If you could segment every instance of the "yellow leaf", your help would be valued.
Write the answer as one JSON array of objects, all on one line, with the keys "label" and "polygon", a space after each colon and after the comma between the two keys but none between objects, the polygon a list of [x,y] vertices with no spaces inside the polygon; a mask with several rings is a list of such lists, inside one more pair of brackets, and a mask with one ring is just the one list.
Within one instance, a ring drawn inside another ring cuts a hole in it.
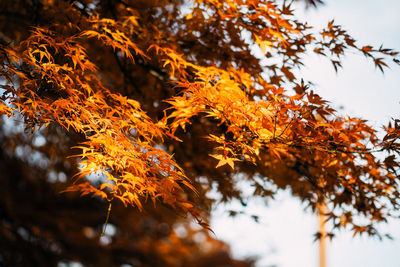
[{"label": "yellow leaf", "polygon": [[219,155],[219,154],[217,155],[209,155],[211,156],[218,160],[219,160],[219,162],[216,167],[217,168],[223,166],[227,164],[233,169],[234,169],[234,161],[239,161],[238,159],[234,158],[224,157],[223,155]]},{"label": "yellow leaf", "polygon": [[264,41],[260,39],[257,35],[254,35],[255,39],[255,43],[257,43],[258,44],[260,48],[264,55],[266,51],[267,46],[268,47],[271,48],[273,45],[274,44],[270,41]]}]

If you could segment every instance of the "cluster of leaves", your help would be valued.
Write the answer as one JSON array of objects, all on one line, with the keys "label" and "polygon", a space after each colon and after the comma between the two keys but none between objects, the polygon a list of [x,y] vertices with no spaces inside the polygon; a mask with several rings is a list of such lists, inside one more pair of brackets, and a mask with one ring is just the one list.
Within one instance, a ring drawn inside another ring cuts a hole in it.
[{"label": "cluster of leaves", "polygon": [[[119,199],[126,205],[135,205],[141,210],[140,197],[155,199],[162,198],[164,202],[173,206],[178,203],[177,192],[181,191],[180,183],[192,188],[179,167],[166,152],[154,146],[155,140],[163,138],[163,127],[152,122],[140,108],[140,104],[119,94],[113,94],[104,87],[96,75],[95,65],[88,60],[83,48],[74,38],[58,39],[53,31],[37,29],[31,32],[30,37],[14,50],[4,49],[5,62],[2,73],[7,81],[3,95],[9,100],[8,105],[3,104],[6,113],[11,114],[15,108],[21,115],[27,127],[33,129],[55,123],[65,128],[84,135],[86,141],[76,148],[81,148],[82,153],[76,156],[81,156],[79,178],[93,173],[105,178],[99,189],[86,182],[70,186],[67,190],[80,190],[83,195],[91,193],[111,201],[114,197]],[[126,56],[132,57],[127,47]],[[89,30],[82,35],[92,35]],[[192,207],[182,201],[184,207]],[[17,83],[18,87],[7,85]],[[107,45],[109,40],[103,40]]]},{"label": "cluster of leaves", "polygon": [[[350,35],[332,21],[318,34],[307,24],[296,20],[291,5],[284,1],[232,0],[160,1],[141,3],[134,1],[59,1],[42,1],[32,30],[19,35],[4,28],[2,35],[6,36],[1,47],[1,75],[4,80],[0,111],[9,116],[20,114],[27,129],[54,126],[79,136],[76,141],[80,180],[67,189],[93,194],[108,201],[119,199],[125,204],[141,208],[147,197],[190,213],[199,219],[200,210],[209,208],[206,193],[216,183],[223,200],[242,199],[242,194],[235,186],[235,178],[240,173],[253,186],[255,195],[269,197],[274,194],[268,184],[281,188],[290,187],[293,193],[316,210],[318,203],[326,201],[331,209],[328,214],[335,227],[351,226],[355,233],[377,234],[374,222],[385,221],[399,205],[398,171],[399,135],[398,121],[386,128],[387,136],[381,141],[377,136],[377,132],[362,119],[340,117],[326,101],[312,91],[293,71],[302,66],[303,53],[310,51],[328,57],[336,70],[340,67],[340,58],[351,49],[369,57],[382,72],[391,58],[397,64],[397,52],[389,49],[358,45]],[[362,224],[353,219],[355,213],[364,216],[368,221]],[[377,152],[387,152],[385,160],[381,160]],[[258,46],[262,52],[261,56],[251,52]],[[201,183],[199,177],[206,177],[207,184]],[[94,184],[93,173],[100,176]]]}]

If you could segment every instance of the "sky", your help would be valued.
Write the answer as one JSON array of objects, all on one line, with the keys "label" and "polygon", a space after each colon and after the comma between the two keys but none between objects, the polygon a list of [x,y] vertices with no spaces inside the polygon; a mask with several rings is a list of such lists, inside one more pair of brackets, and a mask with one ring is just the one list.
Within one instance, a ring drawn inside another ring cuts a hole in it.
[{"label": "sky", "polygon": [[[314,242],[314,233],[318,231],[318,218],[309,211],[305,210],[305,206],[286,191],[278,194],[275,200],[265,203],[261,200],[251,200],[245,209],[238,202],[227,205],[220,205],[214,210],[211,226],[217,237],[228,242],[231,246],[234,256],[242,258],[250,256],[259,256],[258,267],[276,266],[283,267],[318,267],[318,243]],[[316,83],[316,92],[332,103],[335,108],[342,107],[341,113],[368,119],[371,125],[379,128],[393,118],[400,118],[400,66],[393,65],[383,74],[361,55],[351,54],[343,59],[343,69],[336,74],[329,61],[316,55],[305,59],[305,67],[301,72],[301,76]],[[333,19],[353,36],[359,45],[380,45],[400,51],[400,0],[326,0],[326,4],[316,10],[298,10],[297,16],[317,28],[321,28]],[[365,236],[352,238],[352,232],[340,231],[327,247],[327,267],[393,267],[400,266],[400,220],[390,220],[387,225],[380,225],[381,232],[390,232],[394,239],[381,241]],[[256,214],[260,216],[260,222],[256,223],[249,216],[243,215],[233,218],[228,217],[226,210],[230,209],[243,210],[248,214]]]}]

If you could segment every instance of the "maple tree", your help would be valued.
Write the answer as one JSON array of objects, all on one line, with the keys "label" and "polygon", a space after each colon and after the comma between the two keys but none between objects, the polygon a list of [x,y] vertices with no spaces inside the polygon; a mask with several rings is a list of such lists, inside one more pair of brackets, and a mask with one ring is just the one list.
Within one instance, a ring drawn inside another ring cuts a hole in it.
[{"label": "maple tree", "polygon": [[[77,259],[85,263],[96,262],[105,266],[133,261],[129,253],[144,266],[194,264],[219,251],[226,253],[223,243],[214,240],[207,231],[192,229],[189,222],[192,217],[205,228],[211,204],[215,201],[206,194],[215,187],[221,195],[221,201],[243,200],[242,192],[236,185],[238,179],[246,180],[254,190],[254,196],[270,198],[280,189],[290,188],[292,193],[315,210],[323,201],[330,207],[327,215],[335,228],[349,228],[356,233],[378,234],[374,225],[396,215],[399,204],[398,176],[400,123],[396,119],[385,128],[386,134],[381,140],[374,129],[364,119],[339,116],[329,103],[313,91],[309,83],[294,75],[294,69],[302,67],[302,59],[308,51],[328,58],[336,71],[341,67],[341,57],[351,50],[365,55],[381,71],[392,61],[398,64],[397,52],[386,48],[359,44],[340,26],[331,21],[321,32],[315,32],[312,27],[296,19],[292,4],[287,1],[232,0],[152,1],[96,1],[90,0],[70,1],[54,0],[32,1],[19,0],[0,2],[0,57],[2,132],[2,183],[5,215],[1,235],[14,244],[35,238],[37,249],[56,261]],[[181,223],[189,229],[185,238],[179,237],[170,229],[156,236],[141,235],[137,244],[129,247],[129,238],[121,237],[106,248],[98,249],[105,257],[79,254],[79,245],[66,235],[58,238],[56,231],[71,232],[90,247],[100,240],[91,233],[104,223],[105,204],[112,208],[111,224],[133,236],[144,230],[137,221],[149,220],[154,232],[166,222],[170,225]],[[190,257],[202,244],[184,245],[198,231],[209,241],[208,249]],[[49,215],[40,207],[50,201],[56,201],[47,208],[60,216],[60,221],[50,221],[43,225],[39,222]],[[15,211],[30,198],[39,200],[24,213]],[[21,185],[14,184],[15,174],[7,174],[8,165],[17,168]],[[65,216],[64,210],[78,213],[79,223]],[[19,261],[11,254],[3,253],[0,260]],[[232,260],[227,253],[223,261],[233,264],[251,264]],[[123,256],[105,259],[107,250]],[[26,216],[36,216],[35,223],[25,223]],[[28,190],[27,197],[19,197],[18,190]],[[78,196],[75,192],[92,195],[93,199]],[[306,1],[313,6],[322,1]],[[57,203],[66,207],[58,212]],[[162,238],[170,240],[162,246]],[[179,217],[188,214],[190,219]]]}]

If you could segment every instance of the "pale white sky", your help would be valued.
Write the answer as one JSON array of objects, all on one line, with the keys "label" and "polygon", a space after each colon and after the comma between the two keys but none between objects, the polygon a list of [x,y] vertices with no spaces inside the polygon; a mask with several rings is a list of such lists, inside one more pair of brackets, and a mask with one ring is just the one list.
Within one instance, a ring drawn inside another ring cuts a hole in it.
[{"label": "pale white sky", "polygon": [[[229,218],[224,211],[231,209],[243,209],[239,203],[233,203],[229,206],[219,206],[213,213],[212,227],[217,237],[230,243],[235,256],[240,257],[255,255],[260,257],[258,267],[276,266],[283,267],[318,267],[318,244],[313,242],[313,235],[317,230],[317,218],[309,212],[304,212],[304,206],[296,199],[292,198],[288,192],[282,192],[277,196],[276,200],[269,202],[267,207],[261,200],[252,201],[245,209],[246,213],[260,215],[260,223],[256,223],[246,215]],[[394,65],[383,74],[362,56],[351,54],[344,59],[344,69],[336,74],[328,60],[317,57],[311,57],[305,61],[306,68],[302,72],[303,77],[316,83],[320,95],[333,103],[335,107],[344,106],[343,113],[368,119],[372,125],[379,127],[393,117],[400,118],[400,66]],[[301,11],[299,15],[317,28],[321,28],[330,20],[334,18],[336,23],[342,25],[361,44],[383,45],[400,51],[400,0],[326,0],[327,4],[316,10]],[[400,219],[380,227],[395,236],[395,240],[380,241],[366,237],[352,238],[351,232],[341,232],[328,246],[328,267],[393,267],[400,266]]]}]

